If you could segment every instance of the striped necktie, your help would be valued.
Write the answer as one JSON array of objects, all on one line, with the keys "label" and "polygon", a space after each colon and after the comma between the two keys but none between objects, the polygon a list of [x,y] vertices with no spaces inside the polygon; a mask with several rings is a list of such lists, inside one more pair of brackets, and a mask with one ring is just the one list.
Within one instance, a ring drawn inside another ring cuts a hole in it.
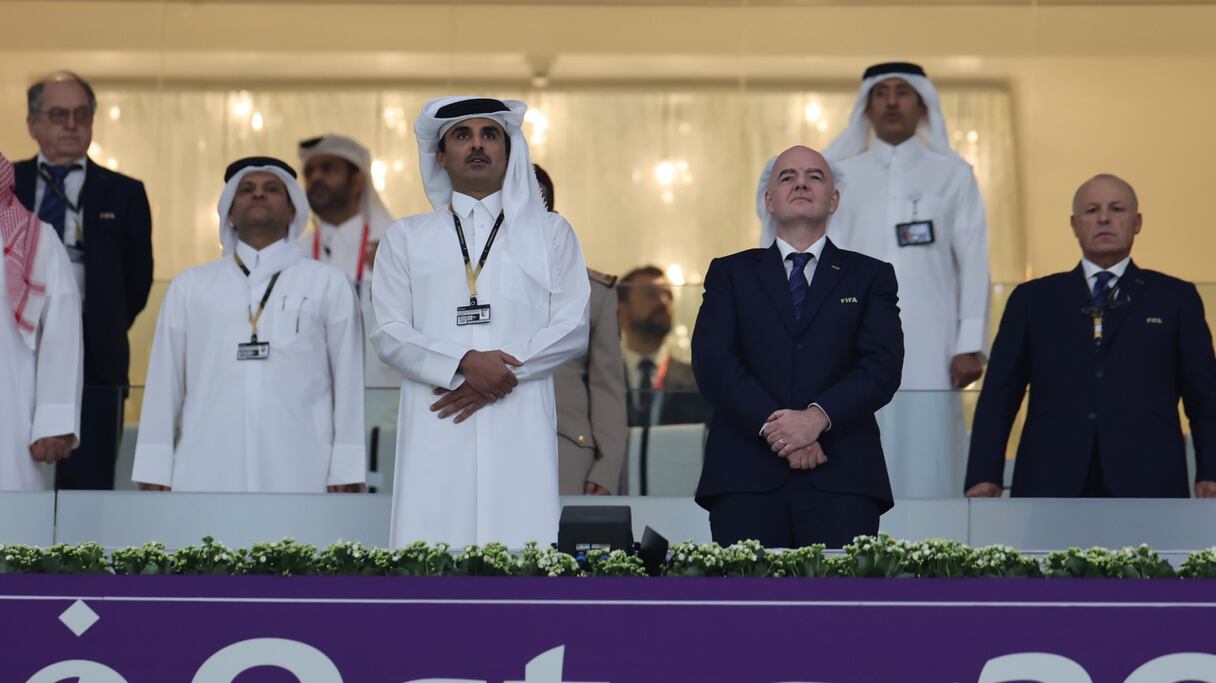
[{"label": "striped necktie", "polygon": [[70,172],[80,169],[79,165],[60,166],[43,163],[40,168],[43,174],[43,180],[46,185],[38,214],[40,219],[53,226],[62,241],[64,237],[67,204],[65,179]]},{"label": "striped necktie", "polygon": [[1093,289],[1093,302],[1094,306],[1099,308],[1107,306],[1110,292],[1109,285],[1110,281],[1114,278],[1114,274],[1107,271],[1099,271],[1095,276],[1096,280]]},{"label": "striped necktie", "polygon": [[785,257],[793,263],[789,276],[788,285],[792,300],[794,316],[797,321],[801,316],[803,303],[806,299],[809,288],[805,274],[805,269],[808,263],[814,256],[809,253],[792,253]]}]

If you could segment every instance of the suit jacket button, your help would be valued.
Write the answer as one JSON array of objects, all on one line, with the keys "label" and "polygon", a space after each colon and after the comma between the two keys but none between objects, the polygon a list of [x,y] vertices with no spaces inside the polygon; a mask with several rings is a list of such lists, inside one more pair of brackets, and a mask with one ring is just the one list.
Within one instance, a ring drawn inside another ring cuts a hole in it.
[{"label": "suit jacket button", "polygon": [[804,348],[803,344],[796,344],[795,348],[799,351],[804,350]]},{"label": "suit jacket button", "polygon": [[585,436],[581,434],[577,436],[577,442],[581,445],[585,444],[586,440]]},{"label": "suit jacket button", "polygon": [[1104,374],[1103,370],[1098,370],[1095,375],[1095,377],[1099,379],[1103,378]]},{"label": "suit jacket button", "polygon": [[1090,421],[1095,420],[1097,416],[1095,412],[1089,412],[1087,416]]}]

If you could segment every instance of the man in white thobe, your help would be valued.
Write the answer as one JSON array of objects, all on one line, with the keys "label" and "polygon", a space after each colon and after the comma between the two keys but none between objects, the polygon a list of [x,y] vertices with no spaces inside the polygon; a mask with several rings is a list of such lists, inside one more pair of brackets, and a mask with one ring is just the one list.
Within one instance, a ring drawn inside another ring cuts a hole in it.
[{"label": "man in white thobe", "polygon": [[588,341],[589,283],[579,241],[563,216],[546,211],[521,128],[527,105],[521,101],[449,96],[427,103],[416,122],[422,178],[435,211],[398,220],[390,227],[377,258],[372,297],[379,326],[372,338],[380,358],[403,373],[391,542],[396,547],[418,540],[463,545],[499,541],[516,548],[533,539],[545,544],[556,540],[559,513],[556,420],[552,374],[565,361],[585,354]]},{"label": "man in white thobe", "polygon": [[955,496],[961,488],[966,462],[966,438],[959,390],[980,379],[985,357],[990,282],[985,211],[973,170],[950,146],[938,94],[920,66],[906,63],[882,63],[866,69],[848,127],[825,151],[841,194],[840,207],[829,223],[828,234],[837,245],[892,263],[898,277],[906,353],[900,390],[892,402],[877,414],[895,497],[938,498]]},{"label": "man in white thobe", "polygon": [[229,165],[218,208],[223,258],[183,272],[172,281],[160,311],[150,361],[132,478],[146,489],[188,491],[312,492],[359,491],[364,480],[362,324],[352,286],[338,268],[309,259],[297,241],[308,219],[306,196],[287,163],[268,157],[249,157]]},{"label": "man in white thobe", "polygon": [[371,152],[351,138],[332,133],[300,141],[298,152],[303,165],[302,176],[313,216],[312,229],[302,237],[301,244],[313,259],[332,264],[342,270],[354,285],[359,299],[365,334],[365,387],[372,390],[365,393],[365,416],[373,441],[379,440],[381,428],[394,424],[398,403],[396,392],[401,383],[401,374],[383,363],[370,344],[370,335],[376,328],[371,301],[370,285],[376,251],[392,219],[373,182]]},{"label": "man in white thobe", "polygon": [[0,385],[8,388],[0,402],[0,490],[43,490],[46,466],[70,456],[72,450],[79,442],[80,410],[83,381],[83,349],[81,325],[81,303],[68,256],[54,229],[24,208],[14,196],[14,169],[8,160],[0,154],[0,235],[4,257],[0,261],[0,312]]}]

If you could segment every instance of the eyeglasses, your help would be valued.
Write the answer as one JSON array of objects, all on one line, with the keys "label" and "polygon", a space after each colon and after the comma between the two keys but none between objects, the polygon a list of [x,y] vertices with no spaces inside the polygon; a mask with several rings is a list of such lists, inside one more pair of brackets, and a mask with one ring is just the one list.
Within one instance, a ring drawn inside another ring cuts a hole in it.
[{"label": "eyeglasses", "polygon": [[67,123],[69,116],[73,117],[78,125],[88,125],[92,123],[94,116],[93,110],[88,106],[80,106],[72,110],[56,107],[38,113],[46,116],[48,120],[57,125],[63,125]]}]

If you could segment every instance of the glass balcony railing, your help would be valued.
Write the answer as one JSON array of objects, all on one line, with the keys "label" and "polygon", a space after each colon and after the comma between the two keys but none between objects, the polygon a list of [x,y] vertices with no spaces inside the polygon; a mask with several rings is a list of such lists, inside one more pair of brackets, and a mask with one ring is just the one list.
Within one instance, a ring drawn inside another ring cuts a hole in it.
[{"label": "glass balcony railing", "polygon": [[[629,416],[628,452],[620,491],[635,495],[692,496],[699,476],[710,408],[696,391],[664,391],[651,393],[631,391],[627,397]],[[949,465],[936,475],[945,496],[961,495],[970,425],[982,380],[963,391],[899,391],[880,416],[887,458],[936,458]],[[117,488],[132,488],[129,478],[131,460],[138,431],[143,381],[157,313],[166,285],[157,282],[147,308],[131,330],[132,354],[131,377],[137,384],[125,392],[125,416],[117,478]],[[396,438],[396,417],[399,393],[396,388],[366,388],[365,397],[370,490],[380,494],[392,492]],[[700,286],[672,286],[671,327],[666,346],[673,357],[688,360],[692,333],[701,293]],[[989,335],[994,336],[1012,284],[998,282],[992,289]],[[898,467],[891,470],[896,497],[916,497],[921,488],[900,480]],[[1209,312],[1216,309],[1216,282],[1197,285]],[[1018,414],[1007,450],[1007,458],[1013,460],[1025,413]],[[898,425],[919,422],[956,425],[947,429],[903,431]],[[123,391],[116,389],[116,400],[123,400]],[[1013,469],[1007,465],[1007,478]]]}]

